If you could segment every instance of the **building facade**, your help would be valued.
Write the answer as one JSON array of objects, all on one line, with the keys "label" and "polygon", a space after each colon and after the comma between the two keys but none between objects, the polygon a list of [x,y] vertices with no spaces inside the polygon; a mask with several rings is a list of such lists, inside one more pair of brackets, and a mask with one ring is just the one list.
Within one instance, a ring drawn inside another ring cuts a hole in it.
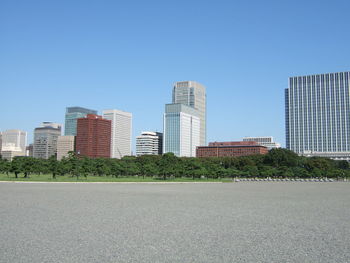
[{"label": "building facade", "polygon": [[76,149],[76,153],[79,155],[88,157],[93,158],[100,158],[98,157],[108,158],[110,157],[111,141],[111,121],[104,119],[100,116],[92,114],[88,114],[86,117],[77,119],[77,124]]},{"label": "building facade", "polygon": [[61,160],[64,157],[68,157],[68,153],[70,152],[74,152],[75,150],[75,136],[70,135],[68,136],[59,136],[57,142],[57,160]]},{"label": "building facade", "polygon": [[201,84],[197,82],[193,81],[183,81],[181,82],[177,82],[174,84],[172,98],[172,103],[174,104],[178,103],[186,105],[196,109],[198,112],[198,116],[200,119],[200,145],[206,145],[206,88]]},{"label": "building facade", "polygon": [[301,76],[289,78],[289,86],[285,91],[286,147],[300,155],[315,156],[338,156],[334,159],[341,159],[350,160],[350,79],[350,72],[335,73]]},{"label": "building facade", "polygon": [[2,133],[2,146],[5,147],[9,146],[11,147],[15,147],[20,151],[25,152],[27,141],[27,132],[15,129],[10,129],[12,130],[7,130],[3,132]]},{"label": "building facade", "polygon": [[244,136],[243,141],[254,141],[261,145],[267,147],[269,151],[270,150],[274,148],[279,148],[282,146],[278,143],[274,142],[274,138],[271,136],[266,136],[264,137],[245,137]]},{"label": "building facade", "polygon": [[187,106],[183,104],[166,104],[165,108],[164,121],[163,119],[164,128],[163,153],[171,152],[180,157],[195,157],[196,153],[196,147],[200,145],[200,120],[198,111],[194,108]]},{"label": "building facade", "polygon": [[201,146],[197,147],[196,156],[199,157],[235,157],[252,155],[261,154],[267,154],[268,152],[267,147],[260,145],[256,142],[252,141],[241,141],[237,142],[213,142],[206,146]]},{"label": "building facade", "polygon": [[97,111],[81,107],[68,107],[66,108],[65,121],[65,135],[71,135],[76,136],[77,130],[77,119],[79,118],[83,118],[88,114],[97,114]]},{"label": "building facade", "polygon": [[43,122],[41,127],[35,128],[34,133],[33,153],[33,157],[37,158],[46,159],[50,158],[52,156],[56,156],[57,152],[57,140],[59,135],[60,137],[61,133],[61,125],[56,123],[48,122]]},{"label": "building facade", "polygon": [[160,155],[162,154],[163,140],[163,134],[158,132],[151,132],[147,131],[149,132],[142,132],[141,135],[136,137],[136,154],[137,156],[146,155]]},{"label": "building facade", "polygon": [[1,152],[0,152],[3,159],[8,159],[6,160],[12,161],[13,158],[17,156],[25,156],[26,154],[27,132],[15,129],[11,129],[13,130],[7,130],[3,132],[2,131],[1,138],[1,147],[0,145]]},{"label": "building facade", "polygon": [[128,112],[121,111],[119,110],[114,109],[110,110],[103,110],[103,118],[111,121],[112,128],[111,139],[111,158],[116,158],[120,159],[124,156],[131,156],[132,128],[132,114]]}]

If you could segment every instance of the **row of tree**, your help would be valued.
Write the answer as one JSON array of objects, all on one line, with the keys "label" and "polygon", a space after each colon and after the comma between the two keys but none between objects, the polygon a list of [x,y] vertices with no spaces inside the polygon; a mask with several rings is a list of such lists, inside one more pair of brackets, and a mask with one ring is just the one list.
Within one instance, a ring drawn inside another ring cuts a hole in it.
[{"label": "row of tree", "polygon": [[240,157],[196,158],[180,158],[171,153],[167,153],[160,156],[146,155],[137,157],[129,156],[118,159],[99,158],[93,159],[85,157],[80,157],[71,152],[68,157],[58,162],[54,156],[47,160],[28,157],[16,157],[10,162],[0,159],[0,173],[10,174],[14,174],[17,179],[22,173],[24,178],[28,178],[32,174],[51,174],[54,179],[58,176],[68,175],[76,177],[101,176],[109,176],[113,177],[130,176],[156,177],[164,180],[170,177],[208,178],[243,177],[297,177],[301,178],[316,177],[350,177],[349,163],[346,161],[337,161],[326,158],[314,157],[308,158],[299,156],[291,151],[284,149],[271,149],[267,155],[256,155]]}]

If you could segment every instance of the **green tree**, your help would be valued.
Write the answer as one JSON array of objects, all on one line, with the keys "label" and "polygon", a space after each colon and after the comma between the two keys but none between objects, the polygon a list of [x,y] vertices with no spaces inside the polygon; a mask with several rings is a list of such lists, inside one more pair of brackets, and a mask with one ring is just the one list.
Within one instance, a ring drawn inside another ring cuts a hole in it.
[{"label": "green tree", "polygon": [[162,175],[164,180],[166,180],[167,177],[174,174],[175,173],[175,169],[178,158],[172,153],[164,153],[158,162],[159,171],[160,175]]}]

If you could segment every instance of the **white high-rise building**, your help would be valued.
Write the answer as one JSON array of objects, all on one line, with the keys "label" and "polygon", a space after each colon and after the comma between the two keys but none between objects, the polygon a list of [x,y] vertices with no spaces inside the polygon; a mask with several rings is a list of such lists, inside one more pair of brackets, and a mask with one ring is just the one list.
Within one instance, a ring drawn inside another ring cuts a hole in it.
[{"label": "white high-rise building", "polygon": [[27,133],[24,131],[13,129],[11,130],[7,130],[2,133],[1,154],[2,158],[6,159],[10,161],[16,156],[25,156],[26,154]]},{"label": "white high-rise building", "polygon": [[69,135],[65,136],[59,136],[57,140],[57,160],[61,160],[64,157],[68,157],[68,153],[75,150],[75,136]]},{"label": "white high-rise building", "polygon": [[178,103],[183,104],[189,106],[198,110],[198,116],[200,119],[200,145],[205,147],[206,143],[206,88],[201,84],[197,82],[193,81],[183,81],[179,82],[176,82],[174,85],[172,97],[172,103]]},{"label": "white high-rise building", "polygon": [[146,132],[142,132],[141,135],[136,137],[136,154],[137,156],[146,155],[160,155],[162,154],[163,134],[158,132],[152,132],[148,131]]},{"label": "white high-rise building", "polygon": [[166,104],[165,108],[164,121],[164,132],[163,149],[163,153],[171,152],[180,157],[196,157],[196,147],[200,145],[200,121],[199,114],[198,110],[183,104]]},{"label": "white high-rise building", "polygon": [[37,158],[46,159],[57,154],[57,140],[59,135],[60,137],[61,133],[61,125],[56,123],[48,122],[43,122],[41,127],[35,128],[34,133],[33,153],[33,157]]},{"label": "white high-rise building", "polygon": [[7,130],[3,132],[2,133],[2,147],[11,146],[11,147],[15,147],[20,151],[21,151],[25,152],[27,140],[27,132],[19,130],[13,129],[11,130]]},{"label": "white high-rise building", "polygon": [[114,109],[110,110],[103,110],[103,118],[112,121],[111,142],[111,158],[122,158],[123,156],[127,156],[131,155],[132,129],[132,114],[128,112],[121,111],[119,110]]},{"label": "white high-rise building", "polygon": [[1,152],[2,159],[3,158],[11,161],[15,156],[25,156],[26,152],[27,134],[26,132],[19,130],[14,129],[12,130],[7,130],[2,133]]},{"label": "white high-rise building", "polygon": [[260,144],[261,145],[267,147],[269,151],[270,150],[274,148],[279,148],[282,146],[278,143],[274,142],[274,138],[271,136],[265,136],[261,137],[245,137],[244,136],[243,141],[254,141]]},{"label": "white high-rise building", "polygon": [[337,73],[332,73],[293,77],[289,78],[289,87],[285,90],[286,136],[286,147],[291,150],[301,155],[312,156],[322,156],[337,159],[341,159],[350,160],[350,72],[341,72]]}]

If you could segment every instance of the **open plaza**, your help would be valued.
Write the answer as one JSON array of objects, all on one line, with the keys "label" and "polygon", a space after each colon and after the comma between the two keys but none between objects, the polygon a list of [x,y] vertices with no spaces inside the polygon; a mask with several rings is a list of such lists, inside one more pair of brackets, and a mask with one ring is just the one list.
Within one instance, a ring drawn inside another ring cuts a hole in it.
[{"label": "open plaza", "polygon": [[215,183],[154,183],[150,184],[134,183],[38,183],[4,182],[0,183],[0,216],[1,220],[0,235],[0,262],[339,262],[350,262],[350,182],[269,182],[261,182]]}]

